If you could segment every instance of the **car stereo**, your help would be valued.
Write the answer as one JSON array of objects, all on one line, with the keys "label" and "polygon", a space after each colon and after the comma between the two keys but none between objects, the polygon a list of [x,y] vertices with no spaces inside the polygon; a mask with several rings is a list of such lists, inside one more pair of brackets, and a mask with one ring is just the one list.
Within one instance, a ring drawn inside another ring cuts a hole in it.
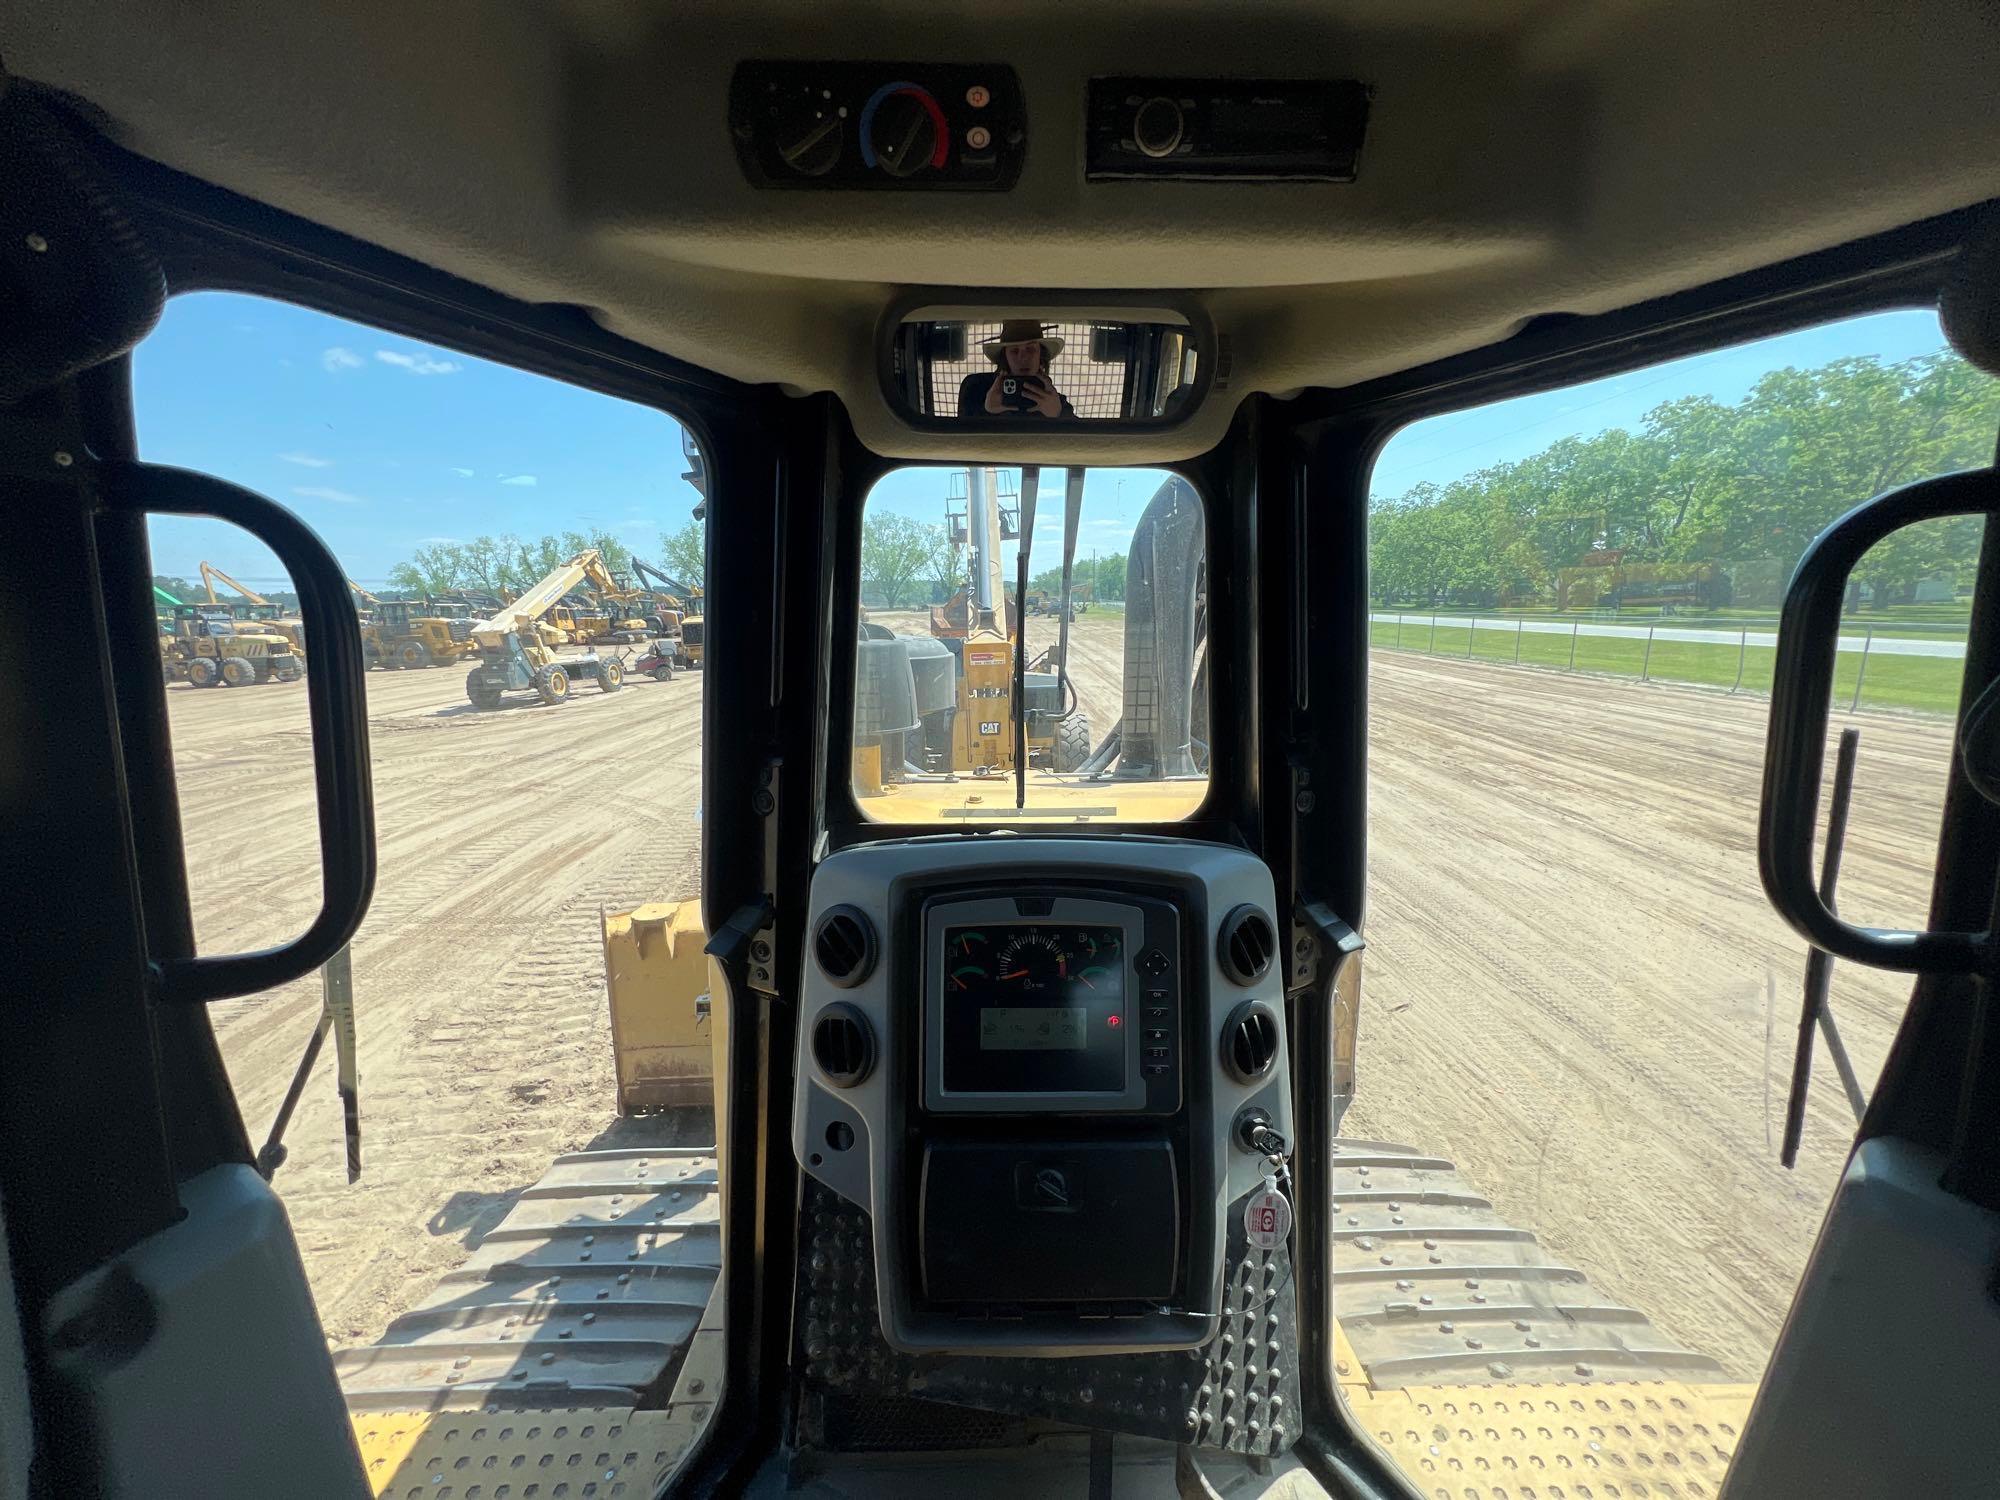
[{"label": "car stereo", "polygon": [[1179,950],[1173,907],[1139,898],[1115,902],[1050,891],[1027,903],[1037,914],[1025,917],[1019,892],[931,899],[924,904],[924,1108],[935,1113],[1165,1113],[1178,1105],[1177,967],[1169,956]]}]

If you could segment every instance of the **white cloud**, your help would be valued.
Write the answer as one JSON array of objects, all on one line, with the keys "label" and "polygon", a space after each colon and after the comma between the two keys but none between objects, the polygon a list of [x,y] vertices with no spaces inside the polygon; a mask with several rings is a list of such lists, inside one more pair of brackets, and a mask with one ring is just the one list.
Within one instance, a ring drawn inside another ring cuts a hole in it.
[{"label": "white cloud", "polygon": [[503,477],[500,482],[505,486],[526,487],[535,487],[538,483],[537,475],[529,474],[517,474],[511,476]]},{"label": "white cloud", "polygon": [[334,346],[323,351],[321,357],[323,368],[331,373],[360,368],[365,364],[364,360],[351,350],[341,346]]},{"label": "white cloud", "polygon": [[462,478],[470,478],[475,477],[473,469],[467,468],[459,467],[453,466],[450,471]]},{"label": "white cloud", "polygon": [[302,498],[322,500],[342,504],[358,504],[365,503],[364,498],[335,488],[313,486],[293,487],[292,494]]},{"label": "white cloud", "polygon": [[281,461],[312,469],[321,469],[333,466],[333,460],[301,451],[294,451],[276,455]]},{"label": "white cloud", "polygon": [[423,376],[453,374],[463,368],[455,361],[438,359],[423,354],[386,350],[377,350],[374,357],[380,362],[401,368],[413,374]]}]

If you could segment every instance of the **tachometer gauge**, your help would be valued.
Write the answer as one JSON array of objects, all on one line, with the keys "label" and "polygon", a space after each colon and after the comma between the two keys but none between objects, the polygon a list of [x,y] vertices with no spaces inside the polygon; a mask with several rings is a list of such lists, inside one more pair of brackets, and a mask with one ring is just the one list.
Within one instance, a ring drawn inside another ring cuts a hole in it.
[{"label": "tachometer gauge", "polygon": [[1075,966],[1069,949],[1049,932],[1032,929],[1016,933],[1002,944],[997,955],[997,979],[1004,985],[1030,990],[1036,990],[1068,983]]}]

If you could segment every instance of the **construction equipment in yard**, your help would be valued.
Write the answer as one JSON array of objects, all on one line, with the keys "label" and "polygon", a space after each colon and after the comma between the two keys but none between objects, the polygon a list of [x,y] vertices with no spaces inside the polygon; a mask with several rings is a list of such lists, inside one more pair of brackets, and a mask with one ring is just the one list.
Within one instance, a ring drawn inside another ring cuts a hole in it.
[{"label": "construction equipment in yard", "polygon": [[[1031,617],[1042,616],[1054,616],[1064,611],[1060,601],[1060,590],[1032,589],[1027,596],[1026,614]],[[1086,586],[1078,585],[1072,588],[1072,596],[1066,611],[1068,618],[1072,621],[1087,608]]]},{"label": "construction equipment in yard", "polygon": [[172,633],[162,641],[164,675],[168,682],[185,682],[195,686],[245,686],[260,682],[295,681],[304,674],[303,660],[285,635],[245,628],[225,604],[178,604],[173,608]]},{"label": "construction equipment in yard", "polygon": [[597,549],[586,549],[558,567],[488,619],[473,623],[469,633],[479,660],[467,678],[467,696],[476,708],[484,710],[498,708],[506,692],[532,689],[545,704],[555,705],[568,699],[575,678],[592,678],[603,692],[614,692],[623,685],[624,669],[621,659],[592,651],[571,655],[559,654],[557,648],[571,643],[570,632],[545,620],[578,585],[587,581],[604,593],[617,591]]},{"label": "construction equipment in yard", "polygon": [[698,900],[647,903],[630,910],[600,914],[616,1076],[618,1113],[628,1115],[670,1108],[707,1106],[713,1097],[714,1069],[708,1002],[710,984],[705,930]]},{"label": "construction equipment in yard", "polygon": [[[303,623],[300,618],[242,584],[204,559],[198,566],[211,605],[227,605],[236,618],[250,622],[260,631],[281,635],[289,642],[293,653],[303,662],[306,656]],[[222,584],[240,596],[242,603],[231,605],[216,594],[216,583]]]},{"label": "construction equipment in yard", "polygon": [[643,612],[662,626],[656,634],[673,637],[678,643],[677,657],[681,664],[698,669],[701,665],[704,624],[703,610],[704,590],[700,585],[685,584],[673,578],[658,567],[635,555],[629,560],[639,587],[632,591],[635,601],[643,597],[650,604]]},{"label": "construction equipment in yard", "polygon": [[476,649],[471,634],[474,622],[470,606],[456,601],[423,600],[379,600],[373,618],[363,622],[362,635],[369,665],[385,668],[419,669],[431,666],[448,666],[472,655]]}]

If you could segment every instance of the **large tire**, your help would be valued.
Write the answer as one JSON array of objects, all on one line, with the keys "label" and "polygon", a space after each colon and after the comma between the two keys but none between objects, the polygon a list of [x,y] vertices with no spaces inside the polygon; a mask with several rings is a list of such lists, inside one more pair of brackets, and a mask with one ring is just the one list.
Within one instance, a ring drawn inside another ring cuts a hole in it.
[{"label": "large tire", "polygon": [[604,658],[599,661],[597,676],[597,684],[601,692],[606,693],[616,692],[624,685],[624,666],[622,661],[616,658]]},{"label": "large tire", "polygon": [[672,680],[673,670],[671,663],[663,662],[651,670],[651,676],[656,681],[664,682]]},{"label": "large tire", "polygon": [[186,669],[188,682],[194,687],[210,687],[218,685],[221,679],[219,664],[211,657],[195,657],[188,660]]},{"label": "large tire", "polygon": [[488,711],[499,708],[504,690],[484,680],[484,668],[473,670],[468,676],[466,687],[468,699],[477,710]]},{"label": "large tire", "polygon": [[232,655],[221,662],[220,675],[222,685],[230,687],[252,686],[257,680],[257,670],[250,660]]},{"label": "large tire", "polygon": [[400,644],[396,651],[396,660],[399,667],[409,669],[425,668],[432,664],[431,654],[423,641],[411,640]]},{"label": "large tire", "polygon": [[559,665],[551,665],[536,672],[533,687],[546,705],[559,705],[569,697],[571,685],[567,671]]},{"label": "large tire", "polygon": [[1054,741],[1051,752],[1051,768],[1058,772],[1070,772],[1078,770],[1088,761],[1093,748],[1088,715],[1079,709],[1055,722]]},{"label": "large tire", "polygon": [[284,682],[294,682],[300,680],[305,674],[303,663],[295,658],[284,663],[278,670],[278,679]]}]

